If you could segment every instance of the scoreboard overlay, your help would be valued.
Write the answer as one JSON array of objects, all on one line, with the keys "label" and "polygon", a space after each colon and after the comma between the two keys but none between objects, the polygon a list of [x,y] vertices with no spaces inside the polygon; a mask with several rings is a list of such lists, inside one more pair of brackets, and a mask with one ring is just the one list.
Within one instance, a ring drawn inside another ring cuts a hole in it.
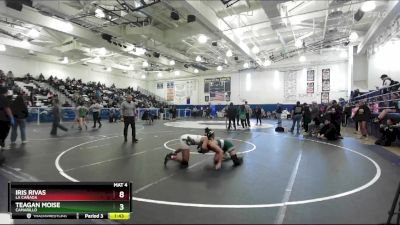
[{"label": "scoreboard overlay", "polygon": [[131,199],[132,189],[132,182],[81,182],[77,183],[73,182],[10,182],[8,185],[8,209],[12,219],[98,219],[125,220],[129,219],[132,211],[132,203]]}]

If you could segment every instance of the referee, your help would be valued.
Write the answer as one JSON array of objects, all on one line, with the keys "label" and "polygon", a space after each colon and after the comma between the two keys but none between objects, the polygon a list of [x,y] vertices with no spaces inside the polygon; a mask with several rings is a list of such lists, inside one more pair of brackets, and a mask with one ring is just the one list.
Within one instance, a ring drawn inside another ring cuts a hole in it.
[{"label": "referee", "polygon": [[127,138],[128,130],[129,125],[131,125],[132,131],[132,141],[133,143],[137,143],[138,141],[136,138],[135,122],[136,110],[136,104],[132,101],[133,99],[134,98],[130,95],[128,95],[126,101],[124,101],[121,105],[121,110],[122,116],[124,123],[124,141],[127,142]]}]

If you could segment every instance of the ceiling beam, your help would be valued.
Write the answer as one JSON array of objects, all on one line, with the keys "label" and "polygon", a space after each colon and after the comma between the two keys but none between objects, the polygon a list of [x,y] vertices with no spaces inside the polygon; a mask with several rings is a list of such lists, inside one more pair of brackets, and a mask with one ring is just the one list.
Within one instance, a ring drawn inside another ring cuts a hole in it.
[{"label": "ceiling beam", "polygon": [[75,24],[72,24],[73,29],[72,33],[65,30],[65,23],[63,20],[43,15],[36,10],[32,8],[28,7],[24,5],[21,11],[14,10],[9,8],[5,6],[5,1],[0,1],[0,14],[11,18],[21,20],[39,26],[66,34],[76,38],[81,42],[89,45],[95,47],[105,47],[110,50],[119,53],[128,57],[139,57],[144,59],[150,62],[164,65],[169,67],[169,60],[162,57],[158,58],[150,58],[144,55],[133,55],[121,50],[120,48],[115,45],[111,44],[100,37],[100,35],[91,31],[81,27]]},{"label": "ceiling beam", "polygon": [[385,30],[388,24],[399,15],[400,9],[400,1],[388,1],[387,15],[384,18],[375,20],[375,21],[365,35],[363,40],[358,46],[357,54],[363,54],[366,50],[369,45]]},{"label": "ceiling beam", "polygon": [[41,53],[45,54],[49,54],[57,56],[61,56],[61,52],[57,51],[47,48],[31,44],[29,46],[25,46],[21,44],[21,41],[0,37],[0,44],[2,44],[13,47],[23,49],[30,50]]},{"label": "ceiling beam", "polygon": [[233,32],[223,32],[220,27],[221,27],[219,23],[224,23],[225,27],[229,26],[215,14],[213,10],[204,3],[204,1],[192,1],[186,0],[184,1],[180,1],[180,5],[184,6],[188,11],[195,15],[205,28],[207,28],[211,34],[215,34],[226,41],[232,46],[236,49],[236,54],[242,54],[246,56],[255,61],[257,56],[253,55],[250,50],[246,44],[242,43],[241,39]]}]

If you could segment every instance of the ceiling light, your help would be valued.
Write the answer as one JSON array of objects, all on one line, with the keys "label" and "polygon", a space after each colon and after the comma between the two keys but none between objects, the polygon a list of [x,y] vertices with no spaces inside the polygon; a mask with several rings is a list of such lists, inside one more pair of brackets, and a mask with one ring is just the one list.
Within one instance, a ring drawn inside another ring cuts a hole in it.
[{"label": "ceiling light", "polygon": [[103,47],[101,48],[99,48],[98,51],[99,55],[104,56],[107,54],[107,50]]},{"label": "ceiling light", "polygon": [[345,51],[343,51],[340,53],[340,57],[343,58],[347,58],[347,52]]},{"label": "ceiling light", "polygon": [[105,14],[103,10],[99,8],[98,7],[95,11],[95,17],[100,18],[104,18],[105,16]]},{"label": "ceiling light", "polygon": [[142,5],[140,1],[138,0],[139,1],[134,1],[135,8],[141,7]]},{"label": "ceiling light", "polygon": [[227,59],[224,59],[224,63],[227,64],[228,64],[228,63]]},{"label": "ceiling light", "polygon": [[358,34],[357,33],[353,31],[353,33],[352,31],[349,37],[349,39],[352,43],[353,42],[357,41],[358,37]]},{"label": "ceiling light", "polygon": [[39,31],[33,28],[30,30],[29,29],[28,36],[30,36],[31,38],[35,38],[39,37],[40,33]]},{"label": "ceiling light", "polygon": [[195,74],[199,73],[199,70],[198,69],[194,69],[194,73],[197,73]]},{"label": "ceiling light", "polygon": [[201,57],[199,56],[197,56],[196,59],[197,62],[200,62],[201,61]]},{"label": "ceiling light", "polygon": [[69,61],[68,57],[64,57],[62,63],[64,64],[68,64],[69,62]]},{"label": "ceiling light", "polygon": [[169,64],[171,65],[175,65],[175,61],[174,60],[170,60]]},{"label": "ceiling light", "polygon": [[133,50],[135,46],[133,45],[127,45],[126,51],[127,50],[128,51],[132,51]]},{"label": "ceiling light", "polygon": [[368,12],[374,10],[376,8],[376,4],[375,1],[367,1],[363,3],[361,7],[361,10],[365,12]]},{"label": "ceiling light", "polygon": [[112,70],[112,68],[111,67],[107,67],[106,70],[107,72],[111,72]]},{"label": "ceiling light", "polygon": [[64,25],[63,31],[64,30],[67,32],[71,32],[73,29],[73,27],[71,23],[67,22],[65,22]]},{"label": "ceiling light", "polygon": [[208,37],[202,34],[198,37],[198,42],[202,44],[206,43],[208,39]]},{"label": "ceiling light", "polygon": [[260,50],[256,45],[255,45],[252,49],[253,54],[258,54]]},{"label": "ceiling light", "polygon": [[265,60],[263,64],[263,66],[265,66],[266,67],[271,65],[271,61],[269,60]]},{"label": "ceiling light", "polygon": [[243,65],[243,66],[245,69],[249,68],[249,63],[245,62]]},{"label": "ceiling light", "polygon": [[100,57],[96,57],[91,61],[94,63],[100,63],[101,62],[101,58]]},{"label": "ceiling light", "polygon": [[136,52],[138,55],[142,55],[146,53],[146,49],[139,47],[136,48]]},{"label": "ceiling light", "polygon": [[295,42],[295,47],[300,48],[303,46],[303,41],[301,39],[297,39]]},{"label": "ceiling light", "polygon": [[6,46],[2,44],[0,44],[0,51],[6,51]]},{"label": "ceiling light", "polygon": [[25,38],[22,42],[21,40],[21,46],[24,47],[29,47],[30,46],[30,42],[26,39]]},{"label": "ceiling light", "polygon": [[141,77],[142,79],[146,79],[146,75],[144,73]]},{"label": "ceiling light", "polygon": [[146,61],[144,61],[142,65],[144,68],[149,66],[148,62]]},{"label": "ceiling light", "polygon": [[157,75],[158,78],[161,78],[163,75],[160,71]]},{"label": "ceiling light", "polygon": [[230,50],[229,49],[226,53],[227,58],[228,57],[232,57],[233,55],[232,51]]},{"label": "ceiling light", "polygon": [[180,75],[180,71],[176,71],[173,73],[177,76],[179,76]]},{"label": "ceiling light", "polygon": [[306,61],[306,57],[302,55],[302,56],[299,57],[299,62],[305,62]]},{"label": "ceiling light", "polygon": [[217,69],[218,71],[222,71],[223,69],[223,67],[222,66],[218,66]]}]

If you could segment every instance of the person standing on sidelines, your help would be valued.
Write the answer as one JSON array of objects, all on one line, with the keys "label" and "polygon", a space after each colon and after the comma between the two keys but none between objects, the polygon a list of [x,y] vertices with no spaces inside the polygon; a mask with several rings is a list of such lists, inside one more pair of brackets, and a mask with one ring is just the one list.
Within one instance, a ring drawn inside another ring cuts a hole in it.
[{"label": "person standing on sidelines", "polygon": [[235,106],[234,106],[232,102],[231,102],[227,109],[226,113],[227,115],[228,120],[229,118],[229,123],[228,130],[230,130],[232,125],[232,121],[233,122],[233,126],[236,131],[236,125],[235,120],[237,112],[237,110]]},{"label": "person standing on sidelines", "polygon": [[10,127],[15,125],[15,120],[11,110],[9,100],[7,99],[7,95],[8,89],[5,87],[0,87],[0,146],[2,149],[5,148],[5,139],[7,138],[10,128]]},{"label": "person standing on sidelines", "polygon": [[293,108],[292,115],[293,113],[292,118],[293,122],[290,130],[293,134],[296,123],[297,123],[297,135],[301,134],[300,133],[300,125],[302,118],[303,111],[303,107],[301,106],[299,101],[297,101],[296,106]]},{"label": "person standing on sidelines", "polygon": [[132,141],[133,143],[137,143],[138,141],[136,138],[135,120],[136,114],[136,105],[133,101],[133,97],[130,95],[128,95],[126,99],[121,105],[121,112],[124,123],[124,141],[127,142],[127,138],[128,130],[129,125],[131,125],[132,133]]},{"label": "person standing on sidelines", "polygon": [[260,106],[257,106],[255,112],[257,122],[256,125],[258,125],[258,121],[260,121],[260,127],[262,124],[261,120],[262,114],[262,112]]},{"label": "person standing on sidelines", "polygon": [[68,131],[68,129],[62,125],[60,123],[60,113],[61,115],[59,101],[57,98],[53,100],[53,107],[52,111],[53,115],[53,120],[52,129],[50,133],[52,135],[57,135],[57,129],[59,128],[66,132]]},{"label": "person standing on sidelines", "polygon": [[276,114],[276,115],[278,121],[277,123],[280,128],[282,126],[282,122],[281,115],[283,110],[281,105],[279,104],[281,103],[277,103]]},{"label": "person standing on sidelines", "polygon": [[90,106],[90,110],[91,110],[93,114],[93,118],[94,124],[92,128],[96,128],[96,124],[98,121],[99,125],[99,127],[100,129],[102,125],[100,119],[101,118],[100,115],[101,109],[104,107],[97,102],[99,101],[94,100],[92,105]]},{"label": "person standing on sidelines", "polygon": [[21,94],[19,94],[16,99],[12,102],[11,107],[16,122],[13,127],[12,125],[11,140],[11,144],[15,144],[16,143],[18,126],[19,126],[21,135],[21,140],[24,145],[26,142],[26,133],[25,129],[26,125],[26,121],[25,121],[28,116],[28,109],[25,103]]},{"label": "person standing on sidelines", "polygon": [[251,127],[250,122],[251,111],[252,111],[250,107],[251,106],[249,106],[247,101],[245,101],[246,118],[246,122],[248,127]]}]

